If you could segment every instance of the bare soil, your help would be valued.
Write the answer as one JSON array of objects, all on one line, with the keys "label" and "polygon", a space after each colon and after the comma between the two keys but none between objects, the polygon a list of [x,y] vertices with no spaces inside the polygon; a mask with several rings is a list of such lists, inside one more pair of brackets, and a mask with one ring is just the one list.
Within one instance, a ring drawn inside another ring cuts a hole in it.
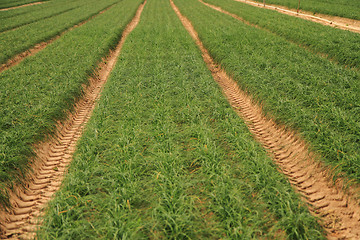
[{"label": "bare soil", "polygon": [[81,136],[84,128],[90,117],[101,92],[103,86],[106,82],[120,54],[123,45],[127,36],[137,25],[140,20],[141,14],[146,1],[138,9],[136,14],[132,21],[128,24],[115,50],[110,52],[107,58],[98,66],[97,77],[91,78],[89,86],[85,88],[84,95],[75,105],[75,109],[73,113],[69,113],[67,120],[57,125],[58,130],[56,136],[51,136],[49,141],[38,144],[35,148],[37,155],[32,164],[33,173],[29,175],[26,187],[20,186],[15,187],[10,193],[10,200],[12,207],[11,211],[7,212],[0,212],[0,239],[33,239],[35,236],[35,232],[39,227],[41,223],[39,219],[47,205],[48,202],[59,189],[69,164],[72,160],[72,156],[76,148],[77,141]]},{"label": "bare soil", "polygon": [[232,107],[245,122],[254,136],[264,147],[283,173],[287,176],[294,189],[300,193],[303,199],[308,204],[310,212],[320,218],[320,223],[326,230],[328,239],[360,239],[360,206],[352,194],[343,191],[343,187],[340,181],[336,184],[333,183],[329,176],[328,172],[316,158],[315,154],[309,150],[307,143],[297,133],[277,124],[272,120],[266,118],[260,106],[254,102],[250,96],[240,89],[236,82],[231,78],[227,74],[211,57],[199,38],[197,33],[188,19],[182,15],[174,3],[170,0],[172,7],[182,22],[184,26],[200,48],[203,58],[212,74],[215,81],[219,84]]},{"label": "bare soil", "polygon": [[352,19],[334,16],[322,14],[314,14],[308,11],[300,10],[298,14],[296,9],[290,9],[283,6],[268,4],[264,5],[260,3],[247,0],[234,0],[236,1],[244,3],[261,8],[271,9],[284,14],[297,17],[315,22],[325,25],[340,29],[347,30],[358,33],[360,33],[360,21]]}]

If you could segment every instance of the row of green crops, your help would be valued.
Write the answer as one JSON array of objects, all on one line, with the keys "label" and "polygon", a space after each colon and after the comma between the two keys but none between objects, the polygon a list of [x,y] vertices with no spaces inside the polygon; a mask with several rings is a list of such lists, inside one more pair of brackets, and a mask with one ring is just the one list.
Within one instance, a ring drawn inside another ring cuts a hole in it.
[{"label": "row of green crops", "polygon": [[[46,9],[48,5],[48,3],[51,3],[52,1],[50,2],[43,2],[46,4],[39,4],[25,7],[19,8],[14,9],[5,11],[0,11],[0,19],[5,19],[10,17],[19,16],[30,12],[37,11],[41,9]],[[56,1],[60,1],[62,0],[58,0]]]},{"label": "row of green crops", "polygon": [[78,23],[87,19],[112,5],[119,0],[106,0],[102,1],[92,0],[86,0],[86,4],[79,8],[76,8],[72,10],[48,19],[23,26],[11,31],[0,34],[0,64],[4,63],[16,55],[34,46],[38,43],[48,40],[68,29]]},{"label": "row of green crops", "polygon": [[0,203],[5,204],[7,200],[5,188],[13,183],[17,183],[23,179],[22,172],[27,171],[28,162],[33,153],[32,148],[33,144],[43,139],[46,134],[51,133],[54,129],[54,124],[65,115],[67,110],[71,109],[76,97],[80,96],[82,91],[81,84],[86,83],[92,71],[103,56],[108,55],[108,50],[116,45],[124,28],[134,15],[141,0],[123,0],[103,14],[98,16],[84,25],[69,32],[42,51],[35,55],[27,58],[20,64],[0,74],[0,154]]},{"label": "row of green crops", "polygon": [[35,2],[41,2],[46,0],[2,0],[0,3],[0,9],[14,7]]},{"label": "row of green crops", "polygon": [[192,22],[204,44],[216,61],[236,80],[242,88],[263,103],[265,111],[279,121],[292,128],[297,129],[304,138],[311,143],[313,149],[319,153],[327,163],[356,181],[360,183],[360,90],[360,75],[358,71],[353,71],[333,63],[281,38],[266,31],[249,26],[227,15],[214,10],[195,0],[175,0],[180,9]]},{"label": "row of green crops", "polygon": [[50,206],[39,239],[286,239],[322,239],[321,231],[314,219],[302,204],[288,182],[278,171],[263,149],[254,140],[245,125],[228,104],[204,63],[199,50],[171,8],[168,0],[149,0],[142,15],[140,23],[126,41],[119,60],[104,89],[98,104],[82,137],[62,188]]},{"label": "row of green crops", "polygon": [[288,40],[310,49],[310,50],[324,54],[329,58],[347,66],[360,68],[360,34],[333,28],[306,20],[282,14],[272,10],[263,9],[251,6],[240,2],[236,2],[233,0],[203,0],[206,2],[220,7],[227,11],[237,15],[249,22],[255,24],[276,34],[283,37]]},{"label": "row of green crops", "polygon": [[[315,13],[320,13],[349,18],[360,20],[360,2],[357,0],[300,0],[300,9],[301,9]],[[290,8],[297,9],[298,7],[299,0],[266,0],[266,3],[270,4],[274,4],[286,6]],[[262,3],[264,0],[254,0]]]},{"label": "row of green crops", "polygon": [[39,5],[39,7],[29,12],[25,12],[24,14],[12,16],[1,20],[0,32],[3,32],[9,30],[28,24],[32,23],[52,17],[56,16],[71,10],[85,4],[90,4],[82,1],[73,1],[69,2],[68,0],[58,0],[54,1],[48,3],[44,5]]}]

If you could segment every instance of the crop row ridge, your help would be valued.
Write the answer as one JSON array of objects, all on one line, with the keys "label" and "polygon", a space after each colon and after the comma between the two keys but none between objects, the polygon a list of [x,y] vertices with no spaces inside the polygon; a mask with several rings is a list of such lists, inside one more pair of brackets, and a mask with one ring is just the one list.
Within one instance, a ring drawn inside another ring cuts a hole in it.
[{"label": "crop row ridge", "polygon": [[39,217],[42,216],[43,210],[47,205],[48,202],[59,189],[62,181],[69,165],[72,160],[72,156],[76,148],[76,143],[81,136],[83,130],[91,115],[97,100],[100,96],[102,89],[108,78],[120,54],[123,45],[128,35],[137,25],[146,2],[146,0],[139,7],[134,17],[124,30],[116,48],[99,64],[95,75],[89,79],[89,85],[85,88],[84,93],[82,98],[78,100],[74,107],[74,111],[68,114],[67,119],[55,126],[59,131],[47,141],[39,144],[35,147],[36,156],[32,162],[32,173],[28,175],[26,186],[15,186],[10,193],[10,201],[12,208],[8,210],[0,210],[0,239],[34,239],[36,230],[40,227],[41,222]]},{"label": "crop row ridge", "polygon": [[198,45],[202,53],[203,58],[212,74],[215,81],[219,84],[230,104],[240,117],[244,120],[253,136],[260,142],[281,170],[288,178],[291,184],[301,195],[303,200],[309,205],[309,209],[312,214],[319,217],[321,225],[326,229],[329,239],[360,239],[360,208],[358,202],[352,194],[343,190],[342,182],[339,180],[335,184],[330,180],[328,171],[317,159],[314,153],[311,152],[306,142],[294,132],[276,123],[272,120],[265,117],[260,106],[254,102],[250,96],[240,89],[236,82],[217,64],[214,61],[201,41],[196,31],[189,20],[183,15],[174,3],[170,0],[171,5],[186,29]]}]

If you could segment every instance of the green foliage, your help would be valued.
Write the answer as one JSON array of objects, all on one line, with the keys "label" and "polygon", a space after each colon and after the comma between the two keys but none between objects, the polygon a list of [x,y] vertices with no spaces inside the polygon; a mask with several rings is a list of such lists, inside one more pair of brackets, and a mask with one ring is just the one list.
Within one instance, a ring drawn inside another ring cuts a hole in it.
[{"label": "green foliage", "polygon": [[[29,13],[34,11],[38,11],[40,9],[46,9],[48,5],[49,7],[48,3],[50,3],[52,2],[48,2],[47,4],[42,4],[35,5],[19,8],[14,9],[6,11],[0,11],[0,19],[5,19],[11,17],[18,16]],[[55,0],[58,1],[65,1],[63,0]],[[51,7],[52,4],[50,4]]]},{"label": "green foliage", "polygon": [[287,126],[298,130],[312,146],[323,158],[325,162],[335,168],[337,173],[344,173],[350,178],[360,183],[360,134],[360,76],[359,72],[346,69],[293,44],[269,32],[252,27],[238,21],[231,17],[209,8],[196,0],[175,0],[181,10],[192,22],[202,40],[212,56],[235,78],[243,89],[251,93],[255,98],[263,103],[265,111]]},{"label": "green foliage", "polygon": [[[50,18],[64,13],[70,11],[83,5],[83,1],[78,1],[80,0],[70,2],[67,0],[58,0],[56,1],[52,1],[46,4],[37,5],[33,6],[31,11],[27,11],[22,14],[14,14],[7,16],[9,17],[2,16],[0,11],[0,17],[1,21],[0,32],[2,32],[13,29],[18,27]],[[85,3],[86,5],[90,3]]]},{"label": "green foliage", "polygon": [[349,67],[360,68],[360,34],[333,28],[328,26],[324,26],[320,24],[286,15],[271,10],[258,8],[232,0],[206,0],[204,1],[221,7],[226,10],[239,16],[245,20],[264,28],[292,42],[299,44],[304,47],[309,49],[315,53],[319,53],[326,56],[330,59]]},{"label": "green foliage", "polygon": [[[301,9],[315,13],[320,13],[349,18],[354,19],[360,20],[360,2],[357,0],[300,0],[300,9]],[[299,0],[266,0],[266,3],[270,4],[274,4],[286,6],[290,8],[297,9]],[[264,0],[254,0],[262,3]]]},{"label": "green foliage", "polygon": [[[65,115],[66,111],[71,109],[76,99],[82,92],[82,84],[87,82],[98,62],[107,54],[109,49],[115,46],[121,35],[124,28],[131,19],[141,1],[124,0],[103,14],[98,16],[84,25],[71,31],[36,55],[27,58],[23,62],[0,75],[0,158],[0,194],[4,191],[5,187],[23,180],[23,173],[27,171],[29,159],[33,155],[32,146],[54,130],[54,124]],[[6,196],[1,196],[0,200],[7,199]],[[1,200],[1,204],[6,203]]]},{"label": "green foliage", "polygon": [[104,9],[114,4],[117,0],[107,0],[101,1],[91,0],[87,0],[87,3],[78,8],[68,11],[43,21],[35,22],[4,33],[0,34],[0,42],[2,43],[0,46],[0,64],[4,63],[8,60],[15,56],[15,55],[25,51],[39,43],[48,40],[77,24],[89,18]]},{"label": "green foliage", "polygon": [[206,67],[196,46],[170,7],[168,0],[149,0],[144,10],[140,24],[129,36],[123,48],[120,58],[107,83],[81,140],[62,188],[50,206],[39,236],[42,239],[142,239],[147,238],[186,239],[322,239],[318,225],[303,205],[286,180],[276,169],[272,161],[254,140],[245,125],[228,104]]},{"label": "green foliage", "polygon": [[23,5],[31,3],[38,2],[47,1],[45,0],[2,0],[0,3],[0,9],[14,7]]}]

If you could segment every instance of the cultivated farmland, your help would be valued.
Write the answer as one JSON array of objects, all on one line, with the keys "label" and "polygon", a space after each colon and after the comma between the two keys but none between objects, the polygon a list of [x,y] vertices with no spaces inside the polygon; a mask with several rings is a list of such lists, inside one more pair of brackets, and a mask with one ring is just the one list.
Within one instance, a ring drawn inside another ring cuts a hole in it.
[{"label": "cultivated farmland", "polygon": [[[0,41],[3,43],[0,47],[1,54],[0,55],[0,64],[4,64],[16,55],[42,42],[47,41],[63,32],[73,26],[99,13],[103,10],[111,6],[114,2],[114,0],[95,1],[90,0],[82,7],[74,8],[59,14],[54,14],[54,17],[48,18],[16,28],[16,31],[9,31],[5,32],[0,35]],[[26,33],[26,37],[24,40],[24,33]]]},{"label": "cultivated farmland", "polygon": [[0,63],[0,130],[0,237],[7,239],[176,239],[360,239],[360,208],[358,199],[360,179],[360,61],[359,34],[332,28],[230,0],[119,0],[85,1],[51,0],[44,3],[0,11]]},{"label": "cultivated farmland", "polygon": [[[300,3],[300,9],[313,12],[314,14],[318,13],[322,13],[331,15],[360,20],[360,5],[359,1],[355,0],[305,0],[307,1],[302,0]],[[265,2],[269,4],[275,4],[288,7],[293,9],[297,9],[299,5],[299,0],[266,0]],[[263,0],[254,0],[258,2],[263,3]]]},{"label": "cultivated farmland", "polygon": [[20,7],[25,5],[29,5],[43,2],[45,0],[2,0],[0,3],[0,9],[4,9],[11,8]]},{"label": "cultivated farmland", "polygon": [[[279,119],[287,125],[299,130],[303,136],[313,143],[313,147],[320,151],[325,160],[337,167],[337,169],[346,172],[357,181],[360,182],[360,172],[358,166],[360,144],[358,132],[360,132],[359,118],[360,92],[354,90],[360,87],[360,73],[356,70],[346,69],[331,62],[277,36],[260,29],[256,29],[240,22],[231,17],[216,11],[196,1],[185,0],[180,2],[179,6],[184,5],[184,13],[193,23],[208,50],[215,60],[239,81],[241,87],[259,99],[266,99],[263,104],[265,111],[277,115]],[[210,28],[208,23],[213,21]],[[215,19],[222,19],[222,21],[215,21]]]},{"label": "cultivated farmland", "polygon": [[221,8],[235,15],[239,19],[258,28],[265,30],[285,39],[302,47],[311,51],[312,53],[321,55],[326,57],[333,61],[345,65],[343,66],[358,68],[360,65],[360,48],[355,46],[360,46],[360,34],[336,29],[306,20],[286,15],[269,10],[257,8],[243,3],[232,0],[204,0],[205,3],[208,3]]},{"label": "cultivated farmland", "polygon": [[[70,3],[64,1],[58,0],[60,1],[56,1],[50,2],[44,5],[38,5],[31,7],[26,7],[27,11],[23,13],[21,17],[18,18],[19,14],[11,13],[13,14],[2,19],[2,23],[0,27],[0,31],[3,32],[9,30],[14,29],[18,27],[42,20],[53,17],[82,6],[85,4],[81,1],[74,1]],[[29,8],[31,9],[29,12]]]},{"label": "cultivated farmland", "polygon": [[[2,153],[1,178],[2,183],[9,181],[13,182],[16,178],[22,179],[21,171],[17,170],[27,167],[29,159],[33,154],[32,145],[44,138],[45,134],[55,131],[55,121],[63,118],[72,107],[75,100],[81,96],[82,86],[93,72],[98,62],[107,54],[109,49],[115,46],[126,24],[133,16],[140,1],[127,0],[119,3],[104,13],[83,26],[71,31],[62,38],[52,44],[35,56],[31,56],[17,66],[2,73],[1,78],[1,125],[5,133],[2,139]],[[119,11],[128,13],[119,16]],[[17,174],[12,174],[13,170]]]}]

